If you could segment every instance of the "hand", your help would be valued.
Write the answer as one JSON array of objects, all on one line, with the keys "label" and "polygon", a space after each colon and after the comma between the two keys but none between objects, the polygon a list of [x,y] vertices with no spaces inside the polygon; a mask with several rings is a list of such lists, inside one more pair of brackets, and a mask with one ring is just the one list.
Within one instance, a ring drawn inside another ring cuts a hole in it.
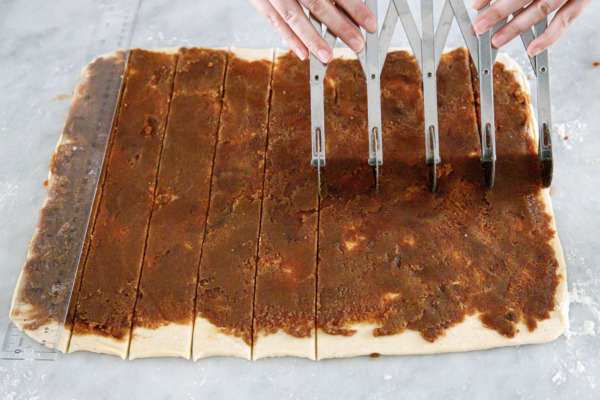
[{"label": "hand", "polygon": [[[258,10],[270,23],[302,61],[308,57],[309,51],[321,61],[327,64],[332,59],[333,53],[325,41],[317,32],[306,15],[300,4],[302,4],[320,21],[355,52],[360,52],[364,46],[364,39],[360,31],[339,11],[331,0],[250,0]],[[374,32],[377,28],[377,23],[373,14],[362,0],[337,0],[336,3],[342,7],[354,21],[369,32]]]},{"label": "hand", "polygon": [[[530,43],[527,51],[530,56],[534,56],[545,50],[563,35],[572,22],[581,14],[586,6],[590,4],[591,0],[497,0],[477,17],[474,23],[474,31],[478,34],[484,33],[490,29],[497,23],[514,12],[529,4],[530,5],[497,32],[492,39],[492,45],[496,48],[501,47],[554,11],[558,10],[545,32]],[[480,9],[491,2],[491,0],[471,0],[472,6],[476,9]]]}]

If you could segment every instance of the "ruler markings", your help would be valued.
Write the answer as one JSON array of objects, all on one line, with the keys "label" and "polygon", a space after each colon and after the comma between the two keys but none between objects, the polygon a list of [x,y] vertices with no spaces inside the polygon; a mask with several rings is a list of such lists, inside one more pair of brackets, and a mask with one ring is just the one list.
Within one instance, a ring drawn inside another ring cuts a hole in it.
[{"label": "ruler markings", "polygon": [[[123,72],[105,81],[97,119],[88,122],[97,134],[93,139],[86,154],[79,155],[75,152],[80,149],[73,146],[71,157],[88,157],[85,161],[86,170],[82,171],[83,175],[76,179],[77,185],[70,191],[72,209],[68,211],[55,206],[48,210],[48,221],[59,221],[64,218],[65,222],[59,232],[40,232],[47,237],[58,236],[62,237],[62,252],[54,252],[49,258],[47,249],[40,257],[46,260],[43,267],[48,269],[60,264],[65,266],[63,274],[56,274],[57,281],[43,289],[48,293],[39,293],[40,297],[47,298],[49,302],[47,325],[38,328],[36,333],[39,338],[39,342],[30,337],[13,322],[9,322],[0,353],[0,358],[19,360],[56,360],[60,338],[64,326],[91,213],[111,131],[127,62],[126,55],[123,66]],[[124,0],[118,9],[113,6],[103,6],[104,10],[96,24],[92,36],[92,40],[86,53],[85,65],[99,56],[120,49],[128,50],[134,30],[140,0]],[[18,322],[27,329],[27,325],[38,322],[18,315],[26,315],[28,304],[23,301],[27,289],[27,271],[25,271],[17,289],[17,295],[14,304],[12,320]],[[33,249],[39,253],[44,249]]]}]

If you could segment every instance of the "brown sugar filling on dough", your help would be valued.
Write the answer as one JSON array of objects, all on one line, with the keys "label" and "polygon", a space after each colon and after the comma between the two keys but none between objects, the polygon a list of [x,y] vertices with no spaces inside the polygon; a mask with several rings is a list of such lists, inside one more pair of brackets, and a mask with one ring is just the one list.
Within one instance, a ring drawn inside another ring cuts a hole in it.
[{"label": "brown sugar filling on dough", "polygon": [[259,255],[254,310],[254,333],[273,333],[280,329],[289,334],[298,337],[309,337],[314,326],[315,313],[316,263],[318,200],[316,173],[308,161],[311,150],[309,136],[310,130],[308,61],[302,63],[292,52],[278,58],[273,71],[267,159]]},{"label": "brown sugar filling on dough", "polygon": [[496,182],[493,192],[486,191],[479,156],[479,143],[467,51],[460,49],[443,56],[438,72],[441,164],[438,169],[439,189],[434,195],[427,188],[427,168],[424,161],[422,94],[419,71],[413,56],[403,52],[389,53],[382,76],[382,91],[384,164],[381,170],[381,193],[374,195],[373,173],[364,161],[368,146],[366,131],[366,90],[358,61],[333,61],[329,67],[326,79],[326,122],[328,162],[324,177],[324,197],[321,201],[318,279],[318,327],[329,334],[353,335],[352,324],[365,322],[375,323],[374,336],[397,334],[407,329],[419,331],[425,340],[434,341],[447,328],[462,321],[466,315],[480,313],[484,325],[508,337],[514,336],[517,322],[525,322],[530,331],[554,309],[554,295],[558,283],[557,262],[550,241],[554,234],[540,196],[541,184],[534,143],[528,132],[527,98],[512,73],[499,64],[494,68],[498,156]]},{"label": "brown sugar filling on dough", "polygon": [[205,318],[225,332],[242,337],[246,343],[251,344],[252,314],[257,245],[260,222],[268,116],[268,107],[272,62],[263,60],[245,61],[230,51],[225,81],[225,87],[213,173],[211,194],[205,239],[202,250],[196,304],[196,318]]},{"label": "brown sugar filling on dough", "polygon": [[[381,192],[375,195],[373,170],[367,165],[366,86],[358,61],[335,59],[325,76],[327,155],[319,213],[315,172],[309,165],[310,106],[307,64],[290,55],[279,58],[273,79],[266,172],[264,176],[272,63],[265,61],[247,62],[229,53],[222,112],[218,123],[221,87],[197,91],[193,88],[223,79],[225,52],[183,49],[175,78],[176,55],[135,50],[131,53],[120,110],[93,232],[83,274],[75,320],[75,334],[96,333],[122,340],[129,336],[140,274],[142,278],[135,314],[135,325],[153,328],[168,322],[188,323],[196,303],[195,315],[252,344],[252,313],[255,333],[283,331],[297,337],[307,337],[314,326],[315,283],[317,287],[317,327],[331,335],[353,335],[353,323],[375,323],[374,336],[398,334],[407,329],[418,331],[431,342],[469,315],[478,314],[485,326],[511,338],[522,321],[531,330],[554,309],[558,264],[550,243],[554,234],[540,194],[541,184],[535,144],[528,131],[528,98],[512,73],[499,63],[494,67],[497,156],[496,187],[486,191],[481,166],[476,112],[477,84],[470,71],[467,51],[460,49],[444,55],[438,69],[438,90],[441,163],[438,167],[438,192],[428,191],[424,149],[423,104],[420,73],[413,56],[406,52],[389,53],[382,76],[384,166],[380,170]],[[51,314],[52,303],[61,303],[62,292],[48,302],[49,285],[68,279],[60,263],[48,271],[45,260],[61,258],[54,253],[61,228],[53,223],[49,208],[70,207],[69,171],[85,167],[68,147],[95,134],[78,128],[78,116],[93,115],[93,101],[73,104],[64,134],[75,142],[61,144],[52,168],[53,175],[23,275],[26,285],[24,300],[32,306],[31,330],[56,317]],[[123,70],[112,60],[99,59],[90,66],[89,96],[106,80]],[[210,198],[208,190],[217,123],[219,127]],[[141,267],[151,213],[146,262]],[[317,223],[319,248],[318,277],[316,271]],[[163,148],[163,138],[169,113],[170,124]],[[259,260],[255,256],[260,233]],[[161,159],[156,195],[154,188]],[[171,111],[168,105],[175,85]]]},{"label": "brown sugar filling on dough", "polygon": [[[108,58],[98,58],[87,67],[87,79],[79,88],[72,104],[59,146],[53,156],[50,169],[51,173],[45,202],[40,214],[37,231],[30,245],[28,258],[23,271],[24,290],[20,292],[20,302],[31,306],[31,312],[27,316],[31,322],[24,327],[33,330],[52,321],[61,322],[62,315],[55,314],[70,293],[52,290],[53,286],[73,280],[71,267],[67,265],[62,252],[64,248],[72,248],[76,245],[72,242],[75,238],[69,235],[58,234],[70,228],[64,225],[64,219],[57,218],[55,213],[77,207],[76,197],[71,195],[79,183],[69,179],[78,172],[86,169],[89,155],[85,150],[95,146],[99,135],[91,121],[97,122],[104,115],[101,105],[104,101],[102,96],[106,90],[117,92],[120,82],[119,78],[123,71],[125,59],[123,52],[119,52]],[[74,283],[65,326],[70,328],[73,317],[82,269],[79,267]],[[94,205],[90,222],[94,219],[96,206]],[[16,317],[21,317],[17,308],[14,312]],[[48,298],[47,293],[54,293],[52,299]],[[86,253],[87,238],[82,254]],[[75,147],[85,151],[74,152]],[[102,188],[102,177],[98,186]],[[52,268],[46,267],[52,262]]]},{"label": "brown sugar filling on dough", "polygon": [[[92,238],[92,233],[94,228],[99,206],[100,199],[101,199],[105,181],[108,162],[112,148],[112,144],[121,106],[123,90],[121,90],[114,115],[113,124],[111,128],[109,141],[106,152],[104,157],[103,166],[97,188],[90,216],[87,230],[79,262],[80,268],[77,269],[76,277],[74,283],[71,297],[65,321],[65,330],[72,330],[81,284],[84,273],[84,268]],[[125,59],[123,55],[123,64],[118,74],[123,75],[123,70]]]},{"label": "brown sugar filling on dough", "polygon": [[149,228],[147,243],[134,318],[134,327],[156,328],[167,323],[191,324],[194,316],[194,306],[199,260],[206,220],[211,173],[222,101],[223,85],[227,55],[227,51],[200,49],[181,49],[175,75],[173,93],[160,163],[155,201]]},{"label": "brown sugar filling on dough", "polygon": [[111,153],[109,157],[104,187],[83,276],[74,323],[74,334],[80,335],[92,332],[121,339],[129,336],[149,219],[154,199],[154,188],[172,90],[177,55],[139,50],[133,50],[130,55],[118,123],[114,135]]}]

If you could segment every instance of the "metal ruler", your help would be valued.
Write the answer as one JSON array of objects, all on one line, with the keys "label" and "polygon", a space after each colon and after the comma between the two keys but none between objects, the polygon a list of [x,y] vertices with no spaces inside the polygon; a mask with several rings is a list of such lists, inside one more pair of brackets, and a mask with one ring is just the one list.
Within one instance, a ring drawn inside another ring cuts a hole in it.
[{"label": "metal ruler", "polygon": [[[76,176],[69,176],[70,208],[66,209],[57,208],[49,211],[57,221],[63,221],[68,230],[59,233],[67,237],[59,242],[62,246],[53,250],[52,255],[45,259],[50,269],[60,263],[61,269],[65,274],[60,281],[40,289],[47,293],[39,294],[53,300],[49,303],[48,314],[53,317],[50,322],[36,330],[39,342],[31,338],[14,323],[9,322],[0,353],[0,358],[20,360],[56,360],[58,352],[58,348],[66,318],[91,214],[117,107],[127,60],[127,52],[122,72],[104,82],[100,91],[97,116],[83,123],[94,134],[93,141],[85,152],[73,153],[72,157],[83,157],[82,164],[86,166],[84,170],[75,172]],[[99,13],[85,57],[84,65],[101,55],[120,49],[129,49],[135,26],[141,0],[123,0],[109,5],[107,0],[99,3]],[[26,326],[30,321],[26,318],[19,316],[27,305],[23,300],[28,279],[22,279],[17,290],[12,319],[18,321],[19,325]]]}]

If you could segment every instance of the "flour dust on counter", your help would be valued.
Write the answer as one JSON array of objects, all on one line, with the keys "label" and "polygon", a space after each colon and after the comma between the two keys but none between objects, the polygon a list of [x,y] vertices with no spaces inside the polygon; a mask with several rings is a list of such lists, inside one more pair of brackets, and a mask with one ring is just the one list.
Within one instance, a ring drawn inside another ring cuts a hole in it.
[{"label": "flour dust on counter", "polygon": [[273,73],[264,194],[254,306],[253,359],[278,356],[290,356],[315,358],[315,311],[318,209],[318,193],[316,170],[312,168],[307,158],[311,151],[310,134],[311,124],[309,111],[309,74],[308,61],[302,62],[292,53],[278,50]]},{"label": "flour dust on counter", "polygon": [[268,106],[274,51],[270,49],[252,50],[232,48],[228,56],[223,102],[213,169],[206,231],[202,249],[197,289],[192,351],[194,360],[204,357],[222,355],[251,359],[252,313],[256,268],[257,249],[260,225],[268,119]]},{"label": "flour dust on counter", "polygon": [[129,358],[172,356],[190,358],[191,352],[195,297],[199,263],[207,212],[210,183],[220,113],[227,56],[227,51],[194,48],[190,49],[181,48],[179,52],[175,74],[173,92],[160,162],[155,199],[148,232],[147,242],[134,316]]},{"label": "flour dust on counter", "polygon": [[84,273],[79,294],[69,352],[84,350],[112,354],[125,358],[128,351],[131,327],[149,220],[154,200],[156,179],[173,85],[173,81],[178,51],[158,51],[132,50],[130,56],[124,82],[124,92],[107,167],[106,176],[87,258],[84,267]]}]

